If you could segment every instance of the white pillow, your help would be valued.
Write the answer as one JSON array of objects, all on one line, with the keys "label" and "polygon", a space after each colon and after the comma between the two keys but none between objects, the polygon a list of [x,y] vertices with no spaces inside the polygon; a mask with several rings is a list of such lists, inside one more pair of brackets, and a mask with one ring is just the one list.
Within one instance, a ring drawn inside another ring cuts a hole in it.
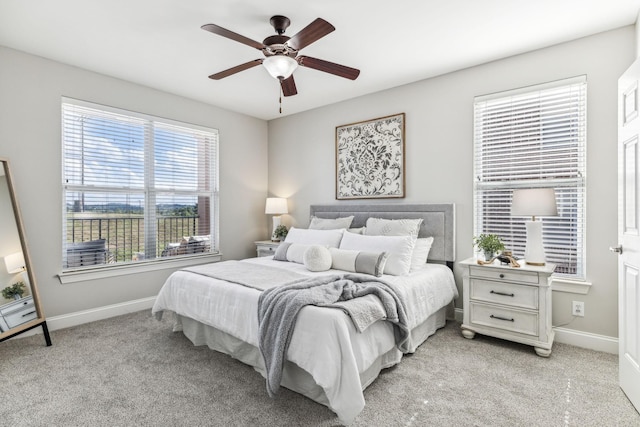
[{"label": "white pillow", "polygon": [[309,228],[310,229],[326,230],[333,229],[345,229],[349,228],[353,220],[354,216],[343,217],[334,219],[320,218],[313,216],[310,223]]},{"label": "white pillow", "polygon": [[308,270],[313,272],[328,271],[332,266],[332,257],[328,248],[318,245],[310,245],[303,254],[303,264]]},{"label": "white pillow", "polygon": [[366,224],[365,234],[375,236],[387,236],[410,235],[417,238],[423,219],[399,219],[395,220],[378,218],[368,218]]},{"label": "white pillow", "polygon": [[286,253],[286,257],[287,261],[302,264],[304,263],[304,253],[313,245],[299,244],[294,243],[289,246]]},{"label": "white pillow", "polygon": [[370,252],[333,248],[329,248],[332,260],[331,268],[340,270],[367,274],[379,277],[383,274],[387,259],[389,254],[386,252]]},{"label": "white pillow", "polygon": [[344,231],[344,229],[323,230],[303,229],[291,227],[285,239],[285,242],[290,243],[297,243],[311,245],[320,245],[330,247],[339,247]]},{"label": "white pillow", "polygon": [[427,238],[417,238],[413,251],[410,271],[414,271],[423,268],[426,264],[428,257],[434,239],[432,236]]},{"label": "white pillow", "polygon": [[360,235],[352,233],[345,233],[340,244],[340,249],[346,249],[362,251],[376,251],[388,252],[389,254],[384,270],[384,274],[395,275],[406,275],[410,272],[412,254],[416,238],[409,235],[403,236],[380,236]]}]

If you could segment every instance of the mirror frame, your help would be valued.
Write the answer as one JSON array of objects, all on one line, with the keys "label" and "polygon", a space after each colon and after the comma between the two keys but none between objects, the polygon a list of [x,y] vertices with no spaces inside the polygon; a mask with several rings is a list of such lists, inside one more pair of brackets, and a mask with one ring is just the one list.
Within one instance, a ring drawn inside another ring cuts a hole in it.
[{"label": "mirror frame", "polygon": [[36,318],[0,333],[0,342],[40,326],[42,327],[47,347],[52,345],[44,313],[42,309],[36,280],[33,271],[20,211],[15,194],[10,166],[7,158],[0,157],[0,167],[3,167],[7,183],[9,196],[11,201],[15,220],[24,258],[26,271],[30,282],[31,292],[37,317]]}]

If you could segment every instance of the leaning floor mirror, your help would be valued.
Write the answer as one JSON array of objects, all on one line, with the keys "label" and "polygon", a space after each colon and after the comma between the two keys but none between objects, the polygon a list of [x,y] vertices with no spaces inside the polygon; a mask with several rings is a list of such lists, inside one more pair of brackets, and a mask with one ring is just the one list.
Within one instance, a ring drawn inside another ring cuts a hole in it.
[{"label": "leaning floor mirror", "polygon": [[8,160],[0,157],[0,308],[0,342],[37,327],[42,327],[46,344],[50,346],[51,342],[46,321],[40,302],[37,285],[32,269],[20,212],[16,199]]}]

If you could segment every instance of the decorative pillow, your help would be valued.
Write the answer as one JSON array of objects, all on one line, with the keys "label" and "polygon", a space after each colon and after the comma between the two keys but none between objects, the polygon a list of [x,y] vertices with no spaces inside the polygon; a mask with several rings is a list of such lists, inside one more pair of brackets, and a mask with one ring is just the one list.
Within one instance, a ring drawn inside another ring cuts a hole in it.
[{"label": "decorative pillow", "polygon": [[305,263],[304,262],[304,254],[308,248],[312,246],[312,245],[293,243],[282,242],[278,247],[275,252],[273,258],[274,260],[281,261],[293,262],[301,264]]},{"label": "decorative pillow", "polygon": [[336,229],[345,229],[349,228],[353,220],[354,216],[343,217],[334,219],[330,219],[320,218],[313,216],[309,225],[309,229],[325,230]]},{"label": "decorative pillow", "polygon": [[344,229],[321,230],[309,229],[303,229],[291,227],[285,239],[285,242],[290,243],[297,243],[309,245],[320,245],[330,247],[339,247],[344,231]]},{"label": "decorative pillow", "polygon": [[307,249],[313,245],[299,244],[291,244],[287,250],[286,257],[287,261],[302,264],[304,263],[304,255]]},{"label": "decorative pillow", "polygon": [[366,229],[365,234],[375,236],[393,236],[410,235],[417,238],[423,219],[400,219],[396,220],[377,218],[368,218],[366,224]]},{"label": "decorative pillow", "polygon": [[332,266],[332,257],[329,249],[324,246],[316,245],[310,245],[305,251],[303,255],[303,264],[308,270],[313,272],[328,271]]},{"label": "decorative pillow", "polygon": [[426,264],[428,257],[434,239],[432,236],[427,238],[418,238],[415,244],[412,256],[411,265],[410,271],[414,271],[423,268]]},{"label": "decorative pillow", "polygon": [[353,250],[330,248],[329,249],[332,260],[331,268],[340,270],[368,274],[380,277],[383,273],[389,254],[386,252],[368,252]]},{"label": "decorative pillow", "polygon": [[289,248],[292,244],[292,243],[281,242],[278,246],[274,254],[273,258],[274,260],[283,261],[288,261],[287,257],[287,253]]},{"label": "decorative pillow", "polygon": [[395,275],[405,275],[409,273],[411,265],[411,259],[416,239],[410,235],[402,236],[382,236],[360,235],[352,233],[345,233],[340,244],[340,249],[346,249],[362,251],[379,251],[388,252],[389,256],[384,267],[384,274]]}]

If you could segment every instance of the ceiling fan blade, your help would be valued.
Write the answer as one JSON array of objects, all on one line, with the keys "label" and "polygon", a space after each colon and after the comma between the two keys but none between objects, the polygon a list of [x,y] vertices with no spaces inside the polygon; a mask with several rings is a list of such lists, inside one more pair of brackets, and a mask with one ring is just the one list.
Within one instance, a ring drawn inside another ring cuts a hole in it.
[{"label": "ceiling fan blade", "polygon": [[288,78],[280,81],[283,94],[285,97],[292,96],[297,94],[297,90],[294,79],[293,75],[292,75]]},{"label": "ceiling fan blade", "polygon": [[255,48],[261,50],[265,47],[263,43],[253,40],[241,35],[221,27],[214,24],[206,24],[201,27],[202,29],[210,32],[230,39],[244,44]]},{"label": "ceiling fan blade", "polygon": [[253,67],[261,64],[264,59],[257,59],[228,69],[211,75],[208,77],[214,80],[219,80],[226,77]]},{"label": "ceiling fan blade", "polygon": [[300,50],[330,33],[335,30],[334,26],[319,17],[288,40],[286,44],[293,49]]},{"label": "ceiling fan blade", "polygon": [[331,62],[307,56],[297,56],[297,60],[300,66],[311,68],[349,79],[354,80],[359,76],[360,70]]}]

